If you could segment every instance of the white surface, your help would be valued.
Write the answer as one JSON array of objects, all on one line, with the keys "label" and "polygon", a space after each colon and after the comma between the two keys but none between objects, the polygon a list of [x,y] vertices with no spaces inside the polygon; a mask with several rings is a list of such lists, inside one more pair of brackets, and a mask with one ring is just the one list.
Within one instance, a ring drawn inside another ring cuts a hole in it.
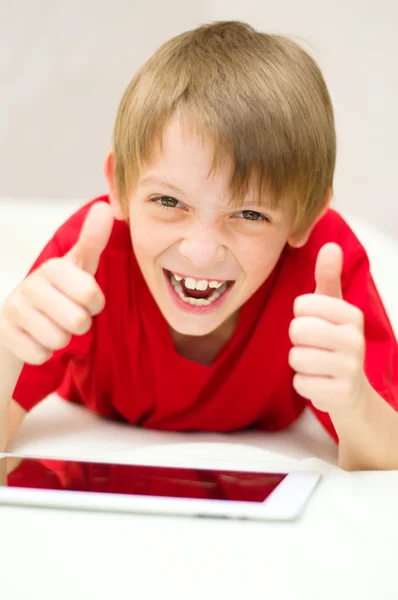
[{"label": "white surface", "polygon": [[246,433],[230,435],[171,434],[155,432],[103,421],[79,407],[73,406],[53,397],[35,409],[28,418],[10,449],[22,453],[163,464],[179,463],[236,466],[321,469],[325,475],[300,519],[292,523],[264,523],[89,513],[25,508],[0,507],[3,541],[0,552],[3,586],[7,600],[31,597],[33,589],[40,590],[40,597],[47,600],[94,597],[100,599],[137,597],[141,600],[163,597],[179,600],[206,598],[256,598],[319,600],[397,598],[396,562],[398,473],[347,473],[315,456],[324,455],[328,445],[311,414],[306,412],[292,429],[279,434]]},{"label": "white surface", "polygon": [[[396,543],[398,538],[398,472],[372,473],[345,473],[336,467],[336,448],[310,412],[306,411],[293,427],[281,433],[197,434],[162,433],[104,421],[85,410],[51,397],[31,412],[9,449],[21,454],[165,464],[179,463],[255,467],[294,468],[322,471],[325,475],[301,518],[295,523],[255,523],[107,514],[0,507],[1,562],[0,597],[9,600],[31,598],[66,600],[124,598],[190,600],[206,598],[336,600],[396,599],[398,595]],[[4,201],[0,202],[0,295],[4,297],[17,282],[54,229],[78,204]],[[355,228],[368,248],[376,279],[393,321],[397,324],[398,293],[391,274],[398,263],[397,245],[364,224],[356,223]]]}]

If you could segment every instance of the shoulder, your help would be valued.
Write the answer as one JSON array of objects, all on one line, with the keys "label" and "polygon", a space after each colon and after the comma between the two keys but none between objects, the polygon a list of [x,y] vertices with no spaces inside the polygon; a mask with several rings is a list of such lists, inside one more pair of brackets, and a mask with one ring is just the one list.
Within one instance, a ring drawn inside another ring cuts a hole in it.
[{"label": "shoulder", "polygon": [[311,241],[313,245],[323,246],[321,245],[328,242],[337,242],[343,249],[345,248],[349,252],[365,251],[362,245],[351,228],[341,215],[340,213],[333,209],[329,209],[325,215],[321,218],[314,228],[311,237]]},{"label": "shoulder", "polygon": [[[84,222],[92,206],[98,202],[105,202],[109,203],[109,196],[101,196],[92,200],[84,205],[63,223],[56,232],[53,238],[53,243],[59,247],[62,255],[68,252],[74,245],[77,241]],[[109,242],[105,252],[106,255],[112,255],[116,253],[131,252],[132,249],[128,225],[124,222],[115,220]]]},{"label": "shoulder", "polygon": [[314,264],[320,249],[325,243],[333,242],[339,245],[343,251],[345,266],[349,266],[352,262],[357,262],[358,258],[367,260],[367,255],[365,249],[351,228],[341,215],[335,210],[329,209],[325,215],[321,218],[315,226],[307,242],[302,248],[292,249],[290,253],[299,261],[304,261],[308,263]]},{"label": "shoulder", "polygon": [[294,248],[286,245],[284,256],[281,267],[281,271],[284,275],[285,287],[294,288],[294,294],[298,295],[313,291],[315,284],[315,267],[318,254],[323,245],[330,242],[337,243],[343,250],[343,286],[348,285],[354,274],[361,273],[366,277],[369,271],[369,261],[365,249],[343,217],[335,210],[330,209],[318,222],[313,229],[309,238],[305,245],[299,248]]},{"label": "shoulder", "polygon": [[[54,258],[59,258],[67,254],[77,241],[86,217],[91,207],[97,202],[109,202],[108,196],[101,196],[91,201],[84,205],[67,219],[57,230],[53,236],[36,259],[28,273],[30,273],[47,261]],[[106,248],[103,252],[100,261],[99,270],[108,265],[115,262],[115,258],[121,263],[130,264],[134,255],[130,235],[128,224],[124,222],[115,220],[110,238]]]}]

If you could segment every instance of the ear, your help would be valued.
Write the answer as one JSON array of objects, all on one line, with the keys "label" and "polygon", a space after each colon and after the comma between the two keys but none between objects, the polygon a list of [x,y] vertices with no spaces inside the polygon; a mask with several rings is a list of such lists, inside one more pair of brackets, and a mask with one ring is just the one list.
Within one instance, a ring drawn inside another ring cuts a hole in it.
[{"label": "ear", "polygon": [[110,204],[114,214],[114,218],[118,220],[124,220],[125,218],[123,211],[116,193],[114,178],[115,162],[114,154],[111,150],[107,155],[105,159],[104,166],[104,173],[108,186],[108,192],[110,200]]},{"label": "ear", "polygon": [[323,207],[311,225],[307,229],[307,230],[298,237],[294,236],[294,235],[288,238],[288,244],[294,248],[298,248],[304,246],[307,242],[315,226],[326,213],[329,209],[333,194],[332,188],[330,187],[327,193]]}]

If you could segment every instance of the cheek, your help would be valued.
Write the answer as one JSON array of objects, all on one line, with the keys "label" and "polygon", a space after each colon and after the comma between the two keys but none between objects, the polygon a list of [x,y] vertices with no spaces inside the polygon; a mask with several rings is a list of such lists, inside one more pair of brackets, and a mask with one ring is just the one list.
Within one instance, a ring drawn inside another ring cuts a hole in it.
[{"label": "cheek", "polygon": [[149,228],[148,229],[142,228],[130,228],[133,247],[138,260],[147,260],[152,259],[160,255],[165,250],[165,245],[160,236],[156,234]]},{"label": "cheek", "polygon": [[261,283],[266,279],[273,269],[278,260],[286,242],[284,239],[272,239],[271,236],[265,239],[259,239],[245,244],[241,244],[236,256],[246,275],[246,278],[255,284]]},{"label": "cheek", "polygon": [[173,228],[158,223],[146,215],[141,211],[137,209],[130,209],[130,231],[133,247],[138,260],[142,264],[144,260],[149,260],[155,258],[163,253],[173,242]]}]

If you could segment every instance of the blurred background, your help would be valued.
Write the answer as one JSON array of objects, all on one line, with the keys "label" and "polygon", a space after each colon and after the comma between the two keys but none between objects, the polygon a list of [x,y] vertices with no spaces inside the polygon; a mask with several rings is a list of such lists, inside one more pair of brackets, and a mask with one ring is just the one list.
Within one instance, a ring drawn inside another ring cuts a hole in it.
[{"label": "blurred background", "polygon": [[398,3],[394,0],[349,0],[342,2],[315,0],[243,0],[180,0],[136,2],[129,0],[0,0],[0,198],[47,200],[51,202],[72,199],[87,200],[106,191],[102,173],[103,158],[110,146],[114,116],[122,93],[136,70],[162,42],[184,30],[212,20],[244,20],[260,30],[292,35],[311,52],[322,68],[334,103],[338,138],[338,157],[335,184],[335,202],[337,207],[370,223],[383,233],[397,239],[398,209],[396,182],[398,163],[398,67]]}]

